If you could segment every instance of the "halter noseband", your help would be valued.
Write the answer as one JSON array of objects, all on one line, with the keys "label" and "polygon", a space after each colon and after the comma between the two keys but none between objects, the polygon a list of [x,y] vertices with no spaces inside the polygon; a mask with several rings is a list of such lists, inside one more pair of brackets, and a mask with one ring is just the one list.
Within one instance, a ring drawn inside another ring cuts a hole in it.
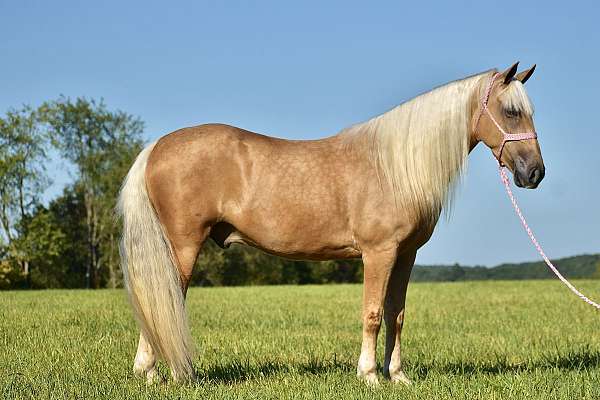
[{"label": "halter noseband", "polygon": [[475,125],[475,133],[477,129],[482,116],[486,112],[499,131],[503,134],[503,138],[498,155],[496,156],[491,148],[492,152],[502,167],[503,165],[501,158],[504,147],[507,142],[533,139],[537,139],[537,135],[535,131],[518,133],[508,133],[498,123],[488,108],[488,103],[493,85],[496,79],[501,73],[496,73],[491,77],[483,97],[482,100],[480,112]]}]

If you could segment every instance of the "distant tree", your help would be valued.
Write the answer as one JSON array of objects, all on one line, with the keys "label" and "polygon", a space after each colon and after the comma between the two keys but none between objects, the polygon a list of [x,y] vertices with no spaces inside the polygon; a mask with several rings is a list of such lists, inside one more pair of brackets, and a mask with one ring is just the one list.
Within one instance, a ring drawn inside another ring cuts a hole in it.
[{"label": "distant tree", "polygon": [[103,269],[108,271],[108,286],[118,286],[116,247],[118,232],[113,216],[113,209],[120,184],[132,160],[142,147],[141,135],[144,124],[140,119],[122,111],[109,111],[103,101],[97,102],[93,99],[79,98],[72,100],[64,96],[55,101],[46,103],[39,109],[54,144],[64,159],[72,163],[76,171],[76,190],[82,194],[85,213],[85,239],[87,247],[86,286],[96,288],[103,286]]},{"label": "distant tree", "polygon": [[599,261],[597,262],[596,262],[594,271],[593,272],[590,277],[590,278],[595,279],[600,279],[600,261]]},{"label": "distant tree", "polygon": [[13,265],[8,257],[7,248],[3,246],[4,247],[0,247],[0,289],[6,290],[7,289],[13,289],[19,287],[23,282],[23,276],[20,270]]},{"label": "distant tree", "polygon": [[65,286],[63,281],[64,271],[59,269],[61,265],[59,258],[62,254],[64,249],[66,236],[61,229],[54,215],[41,205],[35,211],[22,225],[28,227],[19,236],[17,240],[18,245],[29,257],[32,264],[29,275],[28,286],[32,288],[59,288]]},{"label": "distant tree", "polygon": [[209,239],[203,246],[193,271],[191,284],[195,286],[222,286],[224,281],[223,276],[223,272],[225,264],[225,250],[220,248]]},{"label": "distant tree", "polygon": [[33,285],[39,287],[52,287],[83,288],[86,284],[85,276],[87,269],[87,255],[88,249],[86,237],[87,232],[84,200],[82,192],[74,185],[68,185],[58,197],[50,201],[46,211],[51,215],[51,220],[55,228],[63,234],[63,238],[60,243],[59,254],[47,258],[47,263],[43,269],[44,277],[37,275],[33,277]]},{"label": "distant tree", "polygon": [[[3,248],[3,270],[10,269],[10,265],[16,265],[27,286],[30,286],[30,275],[33,253],[35,246],[31,241],[38,239],[30,230],[39,228],[40,221],[32,220],[32,213],[40,204],[40,196],[49,184],[49,180],[45,172],[45,166],[47,159],[47,137],[40,128],[38,113],[25,105],[21,110],[10,110],[4,118],[0,118],[0,244]],[[14,284],[15,274],[11,274],[12,278]]]},{"label": "distant tree", "polygon": [[135,136],[131,136],[113,142],[104,159],[105,161],[98,183],[99,194],[98,198],[99,222],[101,228],[100,245],[104,267],[106,286],[113,288],[121,286],[123,282],[119,262],[119,240],[121,233],[121,227],[114,215],[114,209],[121,185],[135,159],[143,147],[143,143],[141,139]]}]

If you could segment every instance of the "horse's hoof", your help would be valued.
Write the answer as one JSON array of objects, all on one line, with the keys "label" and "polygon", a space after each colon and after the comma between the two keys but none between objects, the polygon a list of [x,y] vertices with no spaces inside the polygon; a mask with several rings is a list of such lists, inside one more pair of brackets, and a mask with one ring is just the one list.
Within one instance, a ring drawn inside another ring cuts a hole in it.
[{"label": "horse's hoof", "polygon": [[379,380],[376,373],[373,372],[369,373],[363,374],[359,372],[357,375],[357,377],[368,385],[368,386],[375,387],[379,385]]},{"label": "horse's hoof", "polygon": [[153,369],[147,372],[146,375],[146,383],[149,385],[153,385],[162,384],[166,382],[166,381],[158,372],[156,368],[153,368]]},{"label": "horse's hoof", "polygon": [[140,367],[136,365],[133,369],[134,375],[140,378],[145,379],[147,384],[150,385],[160,384],[165,382],[165,380],[158,372],[156,368],[153,368],[147,371]]},{"label": "horse's hoof", "polygon": [[390,379],[392,383],[397,384],[412,385],[412,381],[405,375],[403,371],[400,371],[390,375]]}]

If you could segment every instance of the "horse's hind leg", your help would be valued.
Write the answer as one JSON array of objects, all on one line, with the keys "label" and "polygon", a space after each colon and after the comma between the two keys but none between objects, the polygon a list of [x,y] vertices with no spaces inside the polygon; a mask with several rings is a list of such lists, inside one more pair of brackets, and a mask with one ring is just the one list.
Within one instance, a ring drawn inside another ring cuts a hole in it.
[{"label": "horse's hind leg", "polygon": [[405,302],[408,283],[416,255],[416,251],[411,251],[398,257],[391,276],[387,291],[384,309],[384,319],[386,327],[386,339],[384,369],[384,375],[390,379],[393,383],[400,383],[409,384],[411,383],[404,373],[401,366],[401,335],[404,318]]},{"label": "horse's hind leg", "polygon": [[[185,296],[191,279],[193,268],[202,245],[208,235],[210,228],[208,227],[193,234],[183,234],[173,227],[166,226],[167,234],[171,243],[178,266],[180,274],[182,286],[182,290]],[[133,370],[136,375],[147,378],[148,383],[158,382],[162,380],[156,371],[157,353],[146,340],[141,332],[137,352],[135,358]]]},{"label": "horse's hind leg", "polygon": [[181,279],[182,289],[185,297],[187,292],[192,275],[194,265],[195,265],[200,250],[210,231],[210,227],[207,227],[192,234],[183,234],[176,232],[172,234],[169,233],[169,238],[171,242],[179,269]]},{"label": "horse's hind leg", "polygon": [[142,332],[140,336],[133,369],[135,375],[146,378],[148,383],[154,383],[160,381],[160,378],[156,370],[156,354],[150,345],[146,340]]}]

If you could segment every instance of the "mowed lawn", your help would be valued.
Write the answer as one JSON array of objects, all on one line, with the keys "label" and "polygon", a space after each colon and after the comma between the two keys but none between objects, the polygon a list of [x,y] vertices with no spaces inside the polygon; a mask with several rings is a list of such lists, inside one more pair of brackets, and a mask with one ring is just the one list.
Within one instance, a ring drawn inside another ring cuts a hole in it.
[{"label": "mowed lawn", "polygon": [[[360,317],[361,285],[299,286],[226,288],[194,288],[189,291],[188,306],[193,334],[199,350],[195,366],[201,381],[193,385],[179,386],[169,380],[166,384],[149,386],[133,376],[132,365],[138,334],[123,290],[0,292],[0,394],[1,398],[158,399],[230,399],[234,398],[373,399],[503,399],[600,398],[600,314],[574,296],[556,280],[545,281],[483,282],[412,284],[410,288],[403,343],[406,374],[415,382],[411,387],[393,385],[383,379],[380,387],[368,388],[355,378],[355,366],[359,351],[361,331]],[[600,281],[577,281],[577,285],[596,299],[600,298]],[[379,352],[382,365],[383,343],[381,334]],[[166,376],[168,372],[163,365],[160,372]]]}]

